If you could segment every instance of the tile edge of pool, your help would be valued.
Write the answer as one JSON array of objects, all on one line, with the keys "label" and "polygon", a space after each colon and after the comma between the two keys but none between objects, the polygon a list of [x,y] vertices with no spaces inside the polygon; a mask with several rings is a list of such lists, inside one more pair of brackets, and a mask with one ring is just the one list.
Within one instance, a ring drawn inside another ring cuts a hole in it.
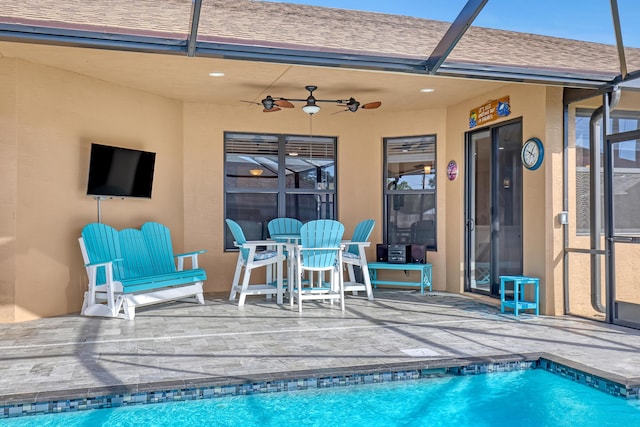
[{"label": "tile edge of pool", "polygon": [[237,377],[217,378],[199,378],[143,384],[132,384],[26,394],[0,396],[0,419],[48,413],[57,413],[186,400],[192,400],[231,396],[357,385],[411,380],[436,376],[455,375],[471,375],[532,369],[542,369],[609,394],[626,399],[640,399],[640,378],[627,378],[583,365],[561,357],[544,353],[530,353],[481,357],[438,359],[426,359],[403,363],[345,367],[322,370],[268,373],[249,376],[240,381]]}]

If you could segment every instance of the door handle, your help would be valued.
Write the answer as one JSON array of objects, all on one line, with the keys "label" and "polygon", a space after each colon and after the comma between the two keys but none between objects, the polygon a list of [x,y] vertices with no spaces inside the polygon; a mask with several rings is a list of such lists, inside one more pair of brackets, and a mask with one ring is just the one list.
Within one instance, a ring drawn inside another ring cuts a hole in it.
[{"label": "door handle", "polygon": [[469,231],[473,231],[475,228],[475,223],[474,219],[470,218],[472,219],[467,220],[467,226],[469,230]]}]

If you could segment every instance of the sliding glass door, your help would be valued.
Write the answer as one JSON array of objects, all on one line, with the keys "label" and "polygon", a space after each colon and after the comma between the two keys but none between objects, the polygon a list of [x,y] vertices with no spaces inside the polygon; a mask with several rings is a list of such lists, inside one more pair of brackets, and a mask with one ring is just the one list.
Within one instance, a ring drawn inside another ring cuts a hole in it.
[{"label": "sliding glass door", "polygon": [[467,196],[465,213],[466,227],[466,241],[465,290],[499,296],[499,275],[522,274],[522,166],[520,158],[520,151],[522,144],[522,128],[520,120],[467,133],[466,192]]}]

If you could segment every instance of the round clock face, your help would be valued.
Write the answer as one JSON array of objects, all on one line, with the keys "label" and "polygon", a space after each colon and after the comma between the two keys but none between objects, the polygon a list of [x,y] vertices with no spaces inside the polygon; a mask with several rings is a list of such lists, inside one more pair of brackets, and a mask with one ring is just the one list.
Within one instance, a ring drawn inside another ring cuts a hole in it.
[{"label": "round clock face", "polygon": [[521,155],[521,159],[523,164],[527,169],[534,170],[538,168],[542,163],[544,151],[542,143],[539,139],[535,138],[531,138],[525,142],[522,148]]}]

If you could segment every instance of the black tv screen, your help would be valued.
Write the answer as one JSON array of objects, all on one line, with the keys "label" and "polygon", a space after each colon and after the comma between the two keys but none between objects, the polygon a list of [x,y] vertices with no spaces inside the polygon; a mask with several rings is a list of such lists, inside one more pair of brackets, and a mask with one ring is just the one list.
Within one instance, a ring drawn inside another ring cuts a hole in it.
[{"label": "black tv screen", "polygon": [[155,160],[155,153],[92,143],[91,148],[87,194],[95,196],[136,197],[145,198],[151,198]]}]

